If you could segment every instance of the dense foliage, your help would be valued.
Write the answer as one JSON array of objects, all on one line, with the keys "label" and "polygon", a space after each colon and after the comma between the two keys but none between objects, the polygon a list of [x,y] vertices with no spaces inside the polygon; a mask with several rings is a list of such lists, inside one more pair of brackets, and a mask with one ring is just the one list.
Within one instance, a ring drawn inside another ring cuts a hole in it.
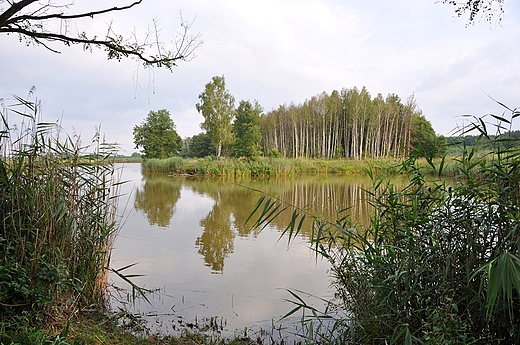
[{"label": "dense foliage", "polygon": [[152,158],[160,158],[162,159],[172,157],[179,153],[182,147],[182,140],[176,131],[176,127],[167,110],[163,109],[156,111],[150,111],[146,118],[141,125],[134,126],[133,131],[135,149],[142,148],[145,159]]},{"label": "dense foliage", "polygon": [[196,157],[201,158],[217,154],[216,153],[216,150],[212,143],[211,138],[207,133],[201,133],[190,138],[186,138],[183,143],[183,149],[181,153],[181,157],[189,157],[193,158]]},{"label": "dense foliage", "polygon": [[[436,134],[431,123],[423,116],[412,95],[404,104],[396,94],[390,94],[384,99],[381,93],[373,100],[366,88],[341,89],[341,92],[334,91],[329,95],[325,92],[308,100],[299,105],[284,105],[264,115],[260,104],[242,100],[236,110],[234,104],[234,98],[225,87],[225,78],[215,76],[199,96],[200,101],[197,105],[197,110],[205,117],[201,127],[211,139],[212,144],[216,149],[217,158],[228,153],[234,157],[255,157],[261,155],[268,156],[275,152],[286,158],[347,158],[354,159],[388,157],[403,157],[418,149],[425,155],[441,156],[445,151],[445,138]],[[203,157],[192,152],[190,146],[199,142],[190,139],[186,143],[185,157]]]},{"label": "dense foliage", "polygon": [[[0,229],[0,344],[40,344],[45,340],[46,334],[38,329],[63,327],[66,318],[74,316],[81,309],[94,306],[103,307],[106,295],[108,264],[112,242],[117,229],[115,214],[115,196],[117,192],[117,180],[110,158],[115,151],[113,146],[100,141],[98,134],[91,145],[84,147],[70,137],[60,138],[60,132],[56,125],[38,122],[38,107],[34,104],[18,98],[16,104],[0,110],[3,127],[0,132],[0,219],[2,223]],[[17,113],[23,115],[18,123]]]},{"label": "dense foliage", "polygon": [[416,148],[422,148],[429,153],[433,151],[440,154],[435,147],[437,138],[430,122],[425,120],[412,95],[404,105],[396,94],[389,94],[385,100],[381,94],[373,99],[367,89],[363,87],[360,92],[357,88],[334,91],[329,95],[325,92],[308,100],[299,105],[281,106],[277,109],[267,113],[263,128],[263,139],[264,153],[274,147],[286,157],[327,158],[349,158],[353,159],[385,157],[402,157],[408,155]]},{"label": "dense foliage", "polygon": [[199,96],[200,103],[196,104],[197,111],[201,113],[205,121],[201,124],[201,128],[210,136],[212,143],[216,148],[216,155],[218,159],[221,156],[223,147],[229,144],[233,141],[232,125],[232,121],[235,115],[234,97],[229,92],[226,88],[224,75],[223,77],[214,76],[212,81],[206,84],[205,89]]},{"label": "dense foliage", "polygon": [[[318,317],[312,322],[318,322],[330,342],[361,344],[377,343],[406,344],[511,344],[520,342],[520,151],[517,145],[510,145],[515,139],[501,135],[505,127],[510,127],[511,119],[493,116],[501,122],[497,127],[498,135],[490,136],[485,120],[477,119],[468,130],[478,130],[480,139],[492,143],[485,155],[475,155],[475,147],[467,148],[461,139],[461,154],[455,166],[458,173],[456,181],[428,180],[413,155],[402,163],[401,171],[409,176],[408,183],[399,187],[372,173],[374,185],[369,191],[374,212],[369,224],[359,224],[348,217],[348,206],[334,224],[314,218],[314,232],[313,241],[316,252],[331,262],[333,279],[337,294],[336,308],[333,314],[329,308],[323,316],[296,295],[294,312],[300,308],[309,309]],[[284,207],[270,199],[262,198],[256,208],[261,211],[257,225],[271,221]],[[300,229],[305,213],[294,211],[293,219],[286,230],[292,238]],[[440,176],[445,168],[445,159],[437,164],[428,156],[427,160]],[[510,109],[513,118],[520,116],[520,111]]]},{"label": "dense foliage", "polygon": [[237,109],[235,119],[233,125],[233,131],[235,140],[232,146],[232,156],[237,157],[245,157],[250,158],[259,156],[262,152],[259,144],[262,138],[261,123],[262,109],[258,102],[251,103],[251,102],[242,100]]}]

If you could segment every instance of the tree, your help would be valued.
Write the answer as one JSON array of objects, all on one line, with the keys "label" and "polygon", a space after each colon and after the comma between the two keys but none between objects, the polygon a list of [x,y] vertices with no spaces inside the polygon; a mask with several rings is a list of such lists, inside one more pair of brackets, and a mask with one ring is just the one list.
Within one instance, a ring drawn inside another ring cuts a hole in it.
[{"label": "tree", "polygon": [[436,155],[436,150],[437,138],[434,130],[430,122],[422,115],[415,114],[412,116],[411,133],[411,139],[410,144],[413,150],[417,153],[421,155],[428,155],[426,156]]},{"label": "tree", "polygon": [[209,135],[216,149],[217,159],[221,156],[223,146],[232,142],[232,122],[234,114],[234,98],[225,87],[225,80],[224,76],[220,77],[216,76],[206,85],[204,91],[199,95],[200,103],[195,104],[198,112],[201,113],[205,120],[200,126]]},{"label": "tree", "polygon": [[500,23],[503,13],[503,4],[505,0],[467,0],[463,1],[449,0],[441,0],[441,3],[446,4],[452,5],[457,16],[460,17],[469,12],[469,23],[473,23],[476,18],[480,15],[486,19],[486,21],[491,22],[494,16],[498,16],[498,20]]},{"label": "tree", "polygon": [[242,100],[239,105],[233,125],[233,131],[235,138],[233,145],[232,155],[236,157],[247,157],[249,158],[258,156],[262,153],[259,144],[262,138],[260,122],[263,110],[259,103],[256,100],[253,105],[251,102]]},{"label": "tree", "polygon": [[199,133],[201,134],[195,135],[191,138],[188,153],[189,151],[189,156],[194,157],[200,157],[198,158],[209,156],[215,154],[215,148],[212,144],[210,136],[206,133]]},{"label": "tree", "polygon": [[141,147],[143,150],[144,158],[158,158],[162,159],[174,156],[182,149],[182,140],[176,131],[176,127],[167,110],[163,109],[158,111],[150,111],[146,119],[139,125],[134,126],[133,131],[135,148],[137,149]]},{"label": "tree", "polygon": [[[146,66],[155,67],[165,67],[171,70],[180,61],[188,61],[192,59],[194,51],[200,44],[199,35],[188,35],[191,24],[181,19],[182,34],[172,40],[172,48],[168,48],[160,41],[159,32],[156,21],[153,22],[153,29],[144,35],[142,40],[138,39],[136,33],[126,38],[115,31],[111,23],[109,23],[105,34],[102,38],[93,33],[88,33],[78,28],[80,19],[91,19],[100,17],[108,13],[113,13],[130,9],[140,4],[143,0],[134,1],[125,6],[77,11],[71,9],[76,5],[74,1],[64,4],[60,4],[52,0],[26,0],[14,1],[0,0],[0,33],[11,34],[18,34],[20,39],[28,45],[32,43],[42,46],[55,53],[60,52],[50,45],[55,42],[61,42],[68,46],[75,44],[83,45],[85,50],[90,50],[94,47],[105,49],[109,59],[116,59],[120,61],[123,57],[129,57],[141,62]],[[83,1],[91,6],[94,2]]]}]

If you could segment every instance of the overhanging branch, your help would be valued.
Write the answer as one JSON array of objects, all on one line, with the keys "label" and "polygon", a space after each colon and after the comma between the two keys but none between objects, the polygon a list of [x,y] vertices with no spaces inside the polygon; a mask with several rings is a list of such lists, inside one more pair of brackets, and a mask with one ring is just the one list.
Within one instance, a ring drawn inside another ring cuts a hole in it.
[{"label": "overhanging branch", "polygon": [[[9,6],[0,16],[0,33],[15,33],[55,53],[59,53],[59,51],[47,43],[52,42],[61,42],[67,45],[76,44],[83,44],[86,49],[93,46],[106,49],[109,59],[120,59],[124,57],[130,57],[142,62],[147,66],[167,67],[169,69],[177,65],[177,61],[188,61],[192,59],[194,50],[201,44],[199,34],[192,36],[188,34],[191,24],[184,22],[181,15],[182,34],[172,40],[173,49],[168,49],[166,45],[159,41],[158,29],[155,20],[153,27],[155,31],[153,37],[149,31],[140,43],[135,34],[132,40],[124,38],[120,35],[115,33],[110,25],[104,39],[100,39],[96,36],[79,31],[76,35],[71,35],[67,32],[58,32],[49,30],[47,24],[55,21],[66,22],[84,18],[91,18],[108,13],[128,10],[142,3],[143,0],[136,0],[126,6],[114,7],[99,10],[68,14],[63,12],[64,7],[69,9],[74,3],[59,6],[51,0],[46,0],[44,4],[37,0],[22,0],[17,2],[8,1]],[[147,52],[153,49],[156,53]],[[35,3],[40,4],[35,9]]]}]

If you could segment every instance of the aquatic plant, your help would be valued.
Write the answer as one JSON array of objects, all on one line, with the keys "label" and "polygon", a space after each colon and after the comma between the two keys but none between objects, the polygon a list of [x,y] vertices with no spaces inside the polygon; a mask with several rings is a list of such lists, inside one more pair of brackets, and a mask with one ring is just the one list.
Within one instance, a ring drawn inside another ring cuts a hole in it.
[{"label": "aquatic plant", "polygon": [[11,105],[2,100],[0,142],[0,254],[0,343],[39,343],[31,338],[42,332],[36,330],[44,324],[46,329],[62,328],[68,318],[74,317],[80,310],[93,307],[103,307],[105,301],[111,246],[117,230],[116,205],[119,181],[119,176],[112,163],[112,158],[117,148],[112,144],[102,141],[100,134],[96,134],[89,145],[83,147],[79,137],[64,135],[58,124],[41,122],[40,103],[16,97]]},{"label": "aquatic plant", "polygon": [[[461,155],[455,159],[450,170],[456,172],[455,180],[442,179],[447,160],[434,161],[432,157],[425,157],[431,171],[435,171],[437,178],[425,173],[425,168],[417,164],[417,154],[405,159],[399,166],[399,171],[408,176],[408,183],[400,189],[384,177],[369,170],[374,186],[367,191],[374,209],[369,226],[358,224],[348,216],[348,205],[338,213],[338,221],[330,222],[314,218],[312,244],[317,255],[330,261],[333,285],[336,289],[336,299],[329,310],[319,311],[311,307],[296,293],[292,293],[293,308],[288,315],[305,310],[304,330],[320,330],[319,334],[311,331],[313,341],[334,343],[443,344],[491,344],[520,342],[520,156],[518,140],[503,134],[510,132],[514,119],[520,115],[520,110],[505,107],[505,116],[489,115],[496,123],[491,127],[486,117],[472,119],[472,125],[459,129]],[[256,227],[272,221],[283,209],[290,208],[274,198],[262,197],[255,208]],[[461,137],[470,132],[477,132],[480,139],[490,143],[486,152],[475,155],[478,145],[467,147]],[[301,230],[301,221],[307,214],[302,210],[295,210],[286,232],[291,240]],[[493,136],[489,132],[489,128],[496,128]]]}]

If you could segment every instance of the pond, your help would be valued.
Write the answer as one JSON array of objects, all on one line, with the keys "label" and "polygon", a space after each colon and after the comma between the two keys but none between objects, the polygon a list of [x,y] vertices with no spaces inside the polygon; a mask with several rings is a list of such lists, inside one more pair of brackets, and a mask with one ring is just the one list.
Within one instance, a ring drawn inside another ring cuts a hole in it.
[{"label": "pond", "polygon": [[[354,219],[366,223],[368,211],[361,189],[370,186],[370,179],[359,176],[350,177],[325,175],[277,179],[251,179],[151,176],[142,176],[140,164],[125,164],[122,170],[122,180],[129,181],[122,185],[119,209],[123,224],[114,244],[110,267],[118,268],[137,263],[121,273],[144,275],[131,279],[137,284],[153,291],[148,297],[150,304],[138,297],[134,302],[128,295],[114,291],[111,302],[113,310],[122,309],[136,315],[141,315],[151,330],[165,334],[176,334],[188,329],[203,330],[208,327],[226,337],[242,332],[253,338],[268,333],[270,337],[284,337],[278,329],[283,328],[286,333],[296,332],[300,315],[279,321],[295,306],[286,299],[294,299],[287,290],[295,291],[310,304],[321,310],[334,293],[330,286],[327,262],[319,259],[309,247],[308,239],[310,228],[305,228],[290,245],[281,233],[290,220],[290,214],[281,216],[261,231],[245,223],[261,195],[256,189],[331,220],[335,219],[337,208],[349,207]],[[112,274],[111,279],[117,287],[128,288],[122,280]]]}]

